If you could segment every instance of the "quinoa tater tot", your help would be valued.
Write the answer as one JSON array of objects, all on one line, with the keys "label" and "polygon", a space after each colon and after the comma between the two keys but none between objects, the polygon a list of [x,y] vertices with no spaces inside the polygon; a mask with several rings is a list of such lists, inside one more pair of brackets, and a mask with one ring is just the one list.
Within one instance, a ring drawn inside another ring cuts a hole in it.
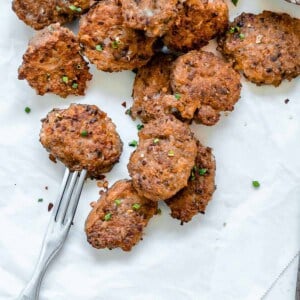
[{"label": "quinoa tater tot", "polygon": [[173,24],[164,37],[164,41],[167,46],[173,50],[186,52],[190,50],[197,49],[207,44],[208,42],[226,29],[228,24],[228,7],[224,0],[216,0],[212,1],[208,0],[188,0],[181,2],[179,2],[178,13]]},{"label": "quinoa tater tot", "polygon": [[133,87],[133,105],[131,109],[131,115],[133,119],[140,118],[145,123],[164,114],[164,108],[162,100],[163,96],[172,93],[170,83],[170,74],[172,62],[174,60],[174,56],[170,55],[159,54],[154,56],[149,63],[138,70],[135,79]]},{"label": "quinoa tater tot", "polygon": [[267,84],[278,86],[284,79],[291,80],[300,74],[300,19],[293,18],[287,14],[264,11],[257,15],[249,13],[243,13],[234,20],[229,26],[227,33],[219,39],[219,45],[218,50],[220,50],[226,58],[233,62],[234,68],[243,72],[244,76],[250,81],[258,85]]},{"label": "quinoa tater tot", "polygon": [[153,54],[153,44],[156,39],[146,37],[143,31],[139,31],[125,27],[121,11],[121,7],[117,0],[103,0],[96,5],[85,15],[81,18],[79,28],[79,39],[83,47],[83,51],[91,63],[95,64],[98,69],[107,72],[113,72],[138,68],[144,65],[149,61]]},{"label": "quinoa tater tot", "polygon": [[29,43],[27,50],[23,56],[23,60],[22,64],[19,68],[19,79],[26,79],[31,87],[35,89],[38,95],[43,95],[46,93],[53,93],[58,95],[63,98],[69,95],[84,95],[87,85],[87,81],[91,80],[92,76],[89,72],[89,68],[87,63],[80,54],[80,46],[76,37],[69,29],[61,27],[58,22],[49,26],[38,32]]},{"label": "quinoa tater tot", "polygon": [[130,180],[120,180],[115,183],[107,192],[103,194],[97,202],[93,204],[93,208],[86,220],[85,227],[88,242],[95,248],[107,248],[111,249],[116,248],[120,248],[125,251],[130,251],[132,247],[138,243],[142,238],[144,228],[146,227],[149,221],[157,211],[157,203],[140,196],[137,193],[134,189]]},{"label": "quinoa tater tot", "polygon": [[144,128],[139,133],[139,144],[137,148],[131,155],[128,166],[129,173],[132,179],[134,188],[137,190],[138,194],[154,201],[164,200],[170,198],[187,185],[191,170],[194,164],[197,152],[196,142],[192,133],[188,125],[178,120],[173,115],[167,115],[145,124]]},{"label": "quinoa tater tot", "polygon": [[207,205],[211,199],[215,189],[215,173],[216,165],[214,157],[212,153],[212,148],[202,146],[198,141],[197,144],[198,150],[196,160],[189,179],[188,186],[181,190],[173,197],[165,201],[171,210],[171,216],[174,218],[179,219],[182,223],[190,221],[196,214],[200,213],[204,214]]},{"label": "quinoa tater tot", "polygon": [[110,118],[95,105],[71,104],[69,108],[65,109],[53,109],[42,122],[42,128],[40,134],[40,141],[49,153],[53,160],[58,159],[63,163],[72,171],[86,169],[89,177],[98,178],[102,173],[110,171],[115,163],[117,163],[122,152],[122,142],[116,130],[116,127]]},{"label": "quinoa tater tot", "polygon": [[129,27],[132,28],[146,31],[147,36],[155,37],[157,36],[161,36],[169,30],[175,19],[177,12],[177,5],[178,0],[142,0],[138,1],[132,0],[120,0],[122,5],[122,12],[124,19],[124,24]]}]

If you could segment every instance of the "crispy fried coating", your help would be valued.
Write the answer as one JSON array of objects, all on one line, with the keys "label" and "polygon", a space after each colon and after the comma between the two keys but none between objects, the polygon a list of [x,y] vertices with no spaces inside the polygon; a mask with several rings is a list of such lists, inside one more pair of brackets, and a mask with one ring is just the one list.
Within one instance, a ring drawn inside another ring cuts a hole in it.
[{"label": "crispy fried coating", "polygon": [[26,79],[31,87],[35,89],[38,95],[43,95],[46,93],[53,93],[58,95],[63,98],[69,95],[84,95],[87,83],[93,77],[89,72],[89,68],[87,63],[80,54],[80,46],[76,37],[69,29],[61,27],[59,23],[55,23],[38,32],[29,43],[27,50],[23,56],[23,62],[19,69],[19,79]]},{"label": "crispy fried coating", "polygon": [[138,194],[154,201],[164,200],[169,198],[176,194],[179,190],[186,186],[190,175],[191,170],[194,164],[197,151],[196,143],[192,133],[188,125],[178,120],[173,115],[168,115],[149,122],[144,127],[139,133],[139,144],[136,150],[132,154],[128,166],[129,173],[132,178],[134,188],[137,190]]},{"label": "crispy fried coating", "polygon": [[171,210],[171,216],[174,218],[179,219],[182,223],[190,221],[196,214],[200,213],[204,214],[206,207],[211,199],[215,189],[215,175],[216,163],[211,148],[203,146],[197,140],[197,155],[194,167],[189,178],[188,186],[184,188],[171,198],[166,201]]},{"label": "crispy fried coating", "polygon": [[132,0],[120,0],[122,5],[122,12],[124,19],[124,24],[129,27],[132,28],[146,31],[147,36],[153,37],[160,36],[167,32],[173,23],[175,19],[177,12],[177,4],[178,0],[142,0],[138,1]]},{"label": "crispy fried coating", "polygon": [[173,24],[164,37],[164,42],[168,47],[177,51],[181,51],[186,52],[193,49],[198,49],[208,43],[208,42],[226,29],[228,24],[228,7],[224,0],[187,0],[185,1],[179,2],[178,9],[178,13]]},{"label": "crispy fried coating", "polygon": [[291,80],[300,74],[300,20],[292,17],[287,14],[276,13],[268,11],[264,11],[258,15],[247,13],[243,13],[239,16],[230,24],[227,33],[219,41],[219,45],[218,49],[233,63],[236,70],[241,70],[246,78],[257,85],[268,84],[278,86],[284,79]]},{"label": "crispy fried coating", "polygon": [[138,243],[142,238],[144,228],[146,227],[149,221],[157,211],[157,203],[151,201],[138,195],[134,189],[130,180],[120,180],[113,185],[108,191],[101,196],[97,203],[94,204],[92,210],[87,218],[85,225],[85,229],[88,241],[94,248],[107,248],[111,249],[116,248],[120,248],[125,251],[130,251],[132,247]]},{"label": "crispy fried coating", "polygon": [[116,130],[116,127],[109,117],[95,105],[71,104],[69,108],[65,109],[53,109],[42,122],[42,128],[40,134],[40,141],[53,158],[60,160],[63,163],[72,171],[86,169],[89,177],[98,178],[102,173],[110,171],[115,163],[117,163],[122,152],[122,142]]},{"label": "crispy fried coating", "polygon": [[182,117],[186,119],[193,119],[205,125],[214,125],[219,119],[220,111],[233,111],[234,105],[240,97],[241,86],[240,79],[240,74],[233,69],[229,63],[209,52],[199,51],[193,50],[177,58],[173,64],[171,75],[171,83],[173,95],[164,96],[163,100],[165,106],[178,110]]},{"label": "crispy fried coating", "polygon": [[157,54],[159,55],[154,56],[148,64],[137,71],[133,87],[133,105],[131,109],[131,115],[133,119],[140,118],[142,122],[146,123],[153,119],[155,119],[165,113],[164,106],[162,100],[163,96],[172,93],[170,82],[170,74],[172,63],[175,57],[171,55]]},{"label": "crispy fried coating", "polygon": [[93,0],[37,0],[39,1],[31,0],[13,0],[12,4],[12,8],[20,20],[24,22],[29,26],[37,30],[42,29],[50,24],[58,22],[58,23],[63,24],[71,21],[78,16],[87,11],[94,2]]},{"label": "crispy fried coating", "polygon": [[125,27],[123,23],[123,19],[121,11],[121,7],[117,0],[103,0],[95,6],[85,15],[80,19],[79,34],[79,39],[83,46],[83,51],[91,63],[95,64],[98,69],[103,71],[112,72],[126,70],[131,70],[143,66],[149,61],[153,54],[153,44],[156,39],[146,37],[144,32]]}]

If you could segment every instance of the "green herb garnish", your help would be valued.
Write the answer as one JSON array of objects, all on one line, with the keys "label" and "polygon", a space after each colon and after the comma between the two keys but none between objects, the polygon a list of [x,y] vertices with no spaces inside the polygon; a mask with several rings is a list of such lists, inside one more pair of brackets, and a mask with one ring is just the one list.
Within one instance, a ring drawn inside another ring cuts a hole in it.
[{"label": "green herb garnish", "polygon": [[260,185],[259,181],[252,181],[252,183],[253,187],[258,188],[260,187]]},{"label": "green herb garnish", "polygon": [[72,86],[73,89],[77,89],[78,87],[78,83],[73,83]]},{"label": "green herb garnish", "polygon": [[121,204],[121,199],[117,199],[114,201],[117,207],[118,206]]},{"label": "green herb garnish", "polygon": [[97,51],[102,52],[103,50],[103,49],[102,45],[98,44],[99,45],[95,45],[97,46],[95,47]]},{"label": "green herb garnish", "polygon": [[131,108],[128,108],[125,112],[125,114],[130,115],[131,115]]},{"label": "green herb garnish", "polygon": [[175,93],[174,96],[176,100],[180,100],[181,96],[179,93]]},{"label": "green herb garnish", "polygon": [[174,151],[172,150],[171,149],[168,153],[169,158],[170,157],[173,157],[174,155]]},{"label": "green herb garnish", "polygon": [[82,130],[84,131],[81,131],[80,135],[83,137],[87,137],[88,135],[88,131],[86,130]]},{"label": "green herb garnish", "polygon": [[67,84],[69,80],[68,76],[62,76],[62,81]]},{"label": "green herb garnish", "polygon": [[39,198],[38,201],[39,202],[43,202],[43,198]]},{"label": "green herb garnish", "polygon": [[155,138],[153,141],[154,145],[155,144],[159,143],[160,139],[159,138]]},{"label": "green herb garnish", "polygon": [[117,49],[119,47],[120,43],[121,43],[119,39],[115,39],[115,40],[111,42],[112,48]]},{"label": "green herb garnish", "polygon": [[136,147],[138,144],[139,143],[135,140],[132,140],[128,145],[132,147]]},{"label": "green herb garnish", "polygon": [[202,176],[206,174],[207,173],[207,169],[205,168],[201,168],[201,170],[200,168],[198,172],[200,176]]},{"label": "green herb garnish", "polygon": [[239,36],[239,38],[243,40],[245,37],[246,36],[242,33],[240,33]]},{"label": "green herb garnish", "polygon": [[236,6],[237,6],[239,0],[231,0],[232,3]]},{"label": "green herb garnish", "polygon": [[144,125],[142,124],[138,124],[137,127],[138,130],[140,130],[144,128]]},{"label": "green herb garnish", "polygon": [[107,213],[104,217],[105,222],[106,221],[109,221],[111,219],[112,215],[111,213]]},{"label": "green herb garnish", "polygon": [[136,203],[132,205],[132,207],[135,211],[136,210],[140,209],[141,205],[137,203]]},{"label": "green herb garnish", "polygon": [[25,107],[24,111],[28,114],[32,111],[31,110],[29,107]]},{"label": "green herb garnish", "polygon": [[83,10],[79,7],[74,6],[76,5],[70,5],[69,7],[72,11],[76,12],[80,12]]}]

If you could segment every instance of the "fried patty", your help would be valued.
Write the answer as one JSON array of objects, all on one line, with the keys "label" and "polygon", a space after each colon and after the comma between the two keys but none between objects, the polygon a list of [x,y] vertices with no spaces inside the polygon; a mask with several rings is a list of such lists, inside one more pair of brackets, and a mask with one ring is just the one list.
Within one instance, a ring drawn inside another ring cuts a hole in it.
[{"label": "fried patty", "polygon": [[167,46],[172,49],[186,52],[193,49],[198,49],[208,43],[208,41],[224,31],[227,27],[228,23],[228,7],[224,0],[187,0],[185,1],[179,2],[178,9],[178,13],[173,24],[164,37],[164,41]]},{"label": "fried patty", "polygon": [[95,178],[99,178],[102,173],[110,171],[114,164],[118,162],[122,151],[122,142],[116,130],[116,126],[108,116],[95,105],[72,104],[66,109],[53,109],[42,122],[42,128],[40,134],[40,141],[49,153],[53,159],[58,159],[63,163],[72,171],[86,169],[90,177]]},{"label": "fried patty", "polygon": [[87,81],[91,80],[92,76],[89,72],[89,68],[87,63],[80,54],[80,46],[76,37],[69,29],[61,27],[59,23],[55,23],[38,32],[29,43],[28,47],[23,57],[23,62],[19,69],[19,79],[26,79],[31,87],[35,89],[38,95],[43,95],[46,93],[54,93],[64,98],[70,95],[84,95],[87,85]]},{"label": "fried patty", "polygon": [[57,23],[63,24],[73,20],[76,17],[87,11],[94,1],[90,0],[41,0],[37,1],[31,0],[13,0],[12,5],[13,11],[17,14],[18,18],[34,29],[39,30],[53,23],[59,22]]},{"label": "fried patty", "polygon": [[160,116],[165,113],[164,106],[162,100],[163,96],[172,93],[170,82],[170,74],[172,63],[174,56],[170,55],[159,54],[154,57],[151,60],[147,65],[139,69],[138,68],[133,87],[133,105],[131,109],[131,115],[133,119],[140,118],[145,123]]},{"label": "fried patty", "polygon": [[193,50],[177,58],[173,64],[171,75],[171,83],[173,95],[164,96],[164,105],[172,108],[178,110],[182,117],[186,119],[190,119],[194,118],[197,122],[200,122],[205,125],[214,125],[218,120],[221,111],[233,111],[234,105],[240,97],[241,86],[239,73],[233,69],[229,63],[209,52],[199,51]]},{"label": "fried patty", "polygon": [[147,36],[153,37],[160,36],[167,32],[173,23],[175,19],[177,12],[177,5],[178,0],[142,0],[138,1],[132,0],[120,0],[122,5],[122,12],[124,20],[125,25],[131,28],[142,30],[146,31]]},{"label": "fried patty", "polygon": [[181,220],[181,223],[188,222],[197,214],[200,213],[204,214],[206,207],[211,199],[215,189],[215,175],[216,163],[211,148],[203,146],[197,140],[197,147],[198,147],[196,160],[189,179],[188,186],[181,190],[173,197],[165,201],[171,210],[171,217]]},{"label": "fried patty", "polygon": [[153,54],[153,47],[154,39],[146,37],[144,32],[125,27],[123,23],[123,19],[121,11],[121,7],[117,0],[103,0],[95,6],[85,15],[80,19],[79,34],[79,39],[83,46],[83,51],[91,63],[95,64],[99,70],[110,72],[125,70],[131,70],[143,66],[149,61]]},{"label": "fried patty", "polygon": [[88,241],[94,248],[107,248],[111,249],[116,248],[121,248],[125,251],[130,251],[132,247],[138,243],[142,238],[144,228],[146,227],[149,221],[157,211],[157,203],[151,201],[143,197],[139,196],[132,186],[132,182],[128,180],[120,180],[115,183],[108,191],[101,196],[97,203],[94,204],[92,210],[88,216],[85,225],[85,229]]},{"label": "fried patty", "polygon": [[247,13],[243,13],[239,16],[231,23],[227,32],[219,41],[219,50],[233,63],[236,70],[241,70],[246,78],[257,85],[268,84],[278,86],[284,79],[291,80],[300,74],[300,20],[292,17],[287,14],[281,14],[268,11],[264,11],[257,15]]},{"label": "fried patty", "polygon": [[128,166],[129,173],[132,178],[133,184],[139,195],[154,201],[164,200],[169,198],[176,194],[179,190],[186,186],[190,175],[191,170],[194,164],[197,152],[197,148],[195,140],[189,126],[181,122],[171,115],[167,115],[158,119],[148,122],[139,133],[139,144],[137,148],[131,155]]}]

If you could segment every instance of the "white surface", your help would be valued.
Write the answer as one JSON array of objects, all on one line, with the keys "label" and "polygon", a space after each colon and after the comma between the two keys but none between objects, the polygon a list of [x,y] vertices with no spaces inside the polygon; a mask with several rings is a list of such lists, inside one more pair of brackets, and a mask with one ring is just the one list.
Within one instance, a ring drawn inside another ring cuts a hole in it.
[{"label": "white surface", "polygon": [[[144,240],[129,253],[118,251],[97,251],[88,245],[83,229],[85,219],[90,209],[89,203],[99,197],[95,181],[88,181],[84,188],[75,222],[66,245],[58,258],[49,269],[42,286],[41,299],[70,300],[126,299],[146,300],[151,299],[176,300],[189,299],[230,300],[259,299],[278,274],[298,250],[300,243],[299,229],[300,225],[300,161],[299,157],[300,137],[300,82],[299,78],[290,82],[284,82],[279,88],[269,87],[258,87],[243,80],[242,97],[234,112],[220,121],[216,127],[192,126],[203,143],[213,147],[217,162],[217,190],[205,216],[199,215],[186,225],[180,227],[179,222],[170,218],[168,209],[162,204],[163,214],[154,218],[147,229]],[[125,109],[120,105],[125,99],[129,105],[134,73],[105,74],[92,68],[94,76],[86,96],[79,98],[73,97],[63,100],[53,95],[39,97],[25,82],[17,80],[17,69],[33,31],[18,20],[11,10],[9,0],[2,0],[0,15],[1,38],[0,43],[0,72],[1,100],[0,109],[0,190],[0,299],[14,299],[29,279],[36,261],[49,216],[46,205],[55,200],[63,173],[62,165],[52,163],[38,141],[41,118],[54,107],[65,107],[73,102],[95,104],[108,113],[117,125],[124,144],[124,152],[119,163],[108,176],[111,185],[117,179],[128,177],[126,165],[132,148],[128,147],[128,142],[136,137],[136,124],[124,113]],[[240,0],[237,9],[230,4],[231,19],[243,11],[258,12],[264,9],[287,12],[300,18],[300,8],[280,0]],[[267,298],[274,300],[293,299],[296,279],[296,260]],[[257,190],[252,188],[251,181],[258,179],[262,186]],[[23,112],[27,105],[33,110],[29,115]],[[38,203],[37,198],[44,198],[44,203]],[[283,104],[286,98],[290,99],[289,104]]]}]

